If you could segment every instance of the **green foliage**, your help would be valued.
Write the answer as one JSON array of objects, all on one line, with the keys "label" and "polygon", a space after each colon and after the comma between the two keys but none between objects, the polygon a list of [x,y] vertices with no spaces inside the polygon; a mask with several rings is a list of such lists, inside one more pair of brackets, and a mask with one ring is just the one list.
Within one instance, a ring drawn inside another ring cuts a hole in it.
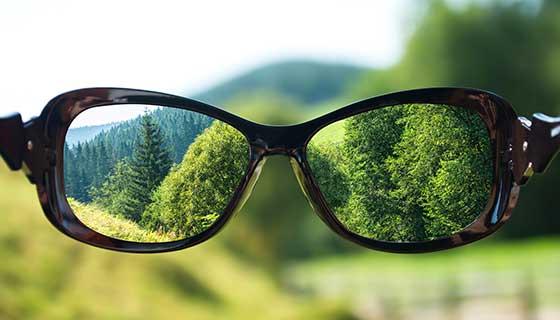
[{"label": "green foliage", "polygon": [[408,107],[403,118],[399,120],[405,128],[400,141],[394,146],[394,154],[387,158],[386,164],[391,176],[391,180],[396,189],[392,191],[391,196],[398,200],[403,211],[411,213],[416,217],[422,217],[422,230],[418,230],[414,238],[436,238],[450,235],[462,229],[475,220],[478,214],[483,211],[487,203],[493,179],[493,156],[487,129],[479,116],[474,112],[458,108],[429,105],[425,106],[413,105]]},{"label": "green foliage", "polygon": [[417,217],[402,210],[397,200],[387,192],[393,188],[390,174],[385,164],[385,160],[393,151],[393,147],[399,141],[404,129],[398,121],[403,115],[403,110],[399,108],[385,108],[358,115],[347,120],[344,126],[345,131],[342,148],[344,153],[347,157],[345,163],[350,181],[351,195],[346,206],[336,209],[337,214],[350,230],[372,238],[391,240],[398,238],[403,238],[410,234],[414,235],[419,232],[413,228],[419,226],[418,221],[411,220]]},{"label": "green foliage", "polygon": [[464,228],[473,221],[485,208],[493,179],[492,151],[485,125],[477,114],[465,109],[432,105],[404,105],[375,110],[346,119],[344,141],[336,143],[311,143],[309,160],[312,170],[327,201],[341,221],[352,231],[370,238],[388,241],[419,241],[448,236]]},{"label": "green foliage", "polygon": [[134,171],[126,158],[116,164],[112,172],[100,186],[91,190],[90,194],[93,199],[94,204],[103,208],[108,212],[114,215],[121,216],[126,216],[128,212],[132,212],[133,210],[128,203],[131,196],[129,191],[130,185],[130,181]]},{"label": "green foliage", "polygon": [[231,126],[216,120],[204,133],[199,136],[189,148],[182,162],[170,172],[154,195],[153,200],[142,217],[142,224],[154,230],[161,230],[187,236],[192,236],[207,230],[216,220],[228,204],[247,169],[249,157],[249,147],[244,136]]},{"label": "green foliage", "polygon": [[332,143],[328,142],[317,144],[313,143],[308,147],[307,156],[309,161],[312,165],[313,172],[318,184],[321,186],[323,192],[329,195],[326,200],[331,208],[340,208],[345,205],[350,195],[348,174],[345,168],[345,156],[342,150]]}]

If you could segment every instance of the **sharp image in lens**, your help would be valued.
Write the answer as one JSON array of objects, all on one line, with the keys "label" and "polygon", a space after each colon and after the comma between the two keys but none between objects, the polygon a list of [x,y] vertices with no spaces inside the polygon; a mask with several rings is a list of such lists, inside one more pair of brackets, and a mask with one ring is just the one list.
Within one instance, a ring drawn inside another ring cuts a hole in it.
[{"label": "sharp image in lens", "polygon": [[66,135],[64,155],[64,182],[68,203],[80,221],[93,230],[115,239],[139,242],[165,242],[183,239],[197,235],[209,229],[224,211],[246,171],[249,159],[249,147],[243,135],[228,124],[199,113],[175,108],[133,105],[114,105],[89,109],[80,114],[72,123]]},{"label": "sharp image in lens", "polygon": [[375,240],[395,242],[416,242],[448,237],[466,228],[486,209],[494,178],[493,152],[486,125],[475,111],[453,106],[426,104],[413,104],[387,107],[366,112],[332,124],[320,130],[309,143],[307,157],[314,177],[327,203],[339,221],[351,232]]}]

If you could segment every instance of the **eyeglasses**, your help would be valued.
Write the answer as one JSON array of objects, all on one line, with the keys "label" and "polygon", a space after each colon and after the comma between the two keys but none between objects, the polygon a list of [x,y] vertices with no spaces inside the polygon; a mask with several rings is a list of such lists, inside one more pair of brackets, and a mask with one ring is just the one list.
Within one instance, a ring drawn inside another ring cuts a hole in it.
[{"label": "eyeglasses", "polygon": [[131,252],[165,252],[193,246],[214,236],[241,207],[251,192],[267,157],[274,155],[288,156],[301,187],[318,216],[338,235],[368,248],[393,252],[426,252],[452,248],[478,240],[494,232],[509,219],[518,199],[520,188],[533,174],[543,172],[560,147],[560,119],[537,114],[530,121],[517,115],[507,101],[491,93],[475,89],[451,88],[429,88],[393,93],[360,101],[302,124],[287,126],[271,126],[254,123],[207,104],[173,95],[140,90],[112,88],[90,88],[65,93],[50,101],[39,117],[23,123],[20,114],[0,118],[0,153],[12,170],[23,169],[31,183],[35,184],[42,207],[48,219],[58,230],[75,239],[102,248]]}]

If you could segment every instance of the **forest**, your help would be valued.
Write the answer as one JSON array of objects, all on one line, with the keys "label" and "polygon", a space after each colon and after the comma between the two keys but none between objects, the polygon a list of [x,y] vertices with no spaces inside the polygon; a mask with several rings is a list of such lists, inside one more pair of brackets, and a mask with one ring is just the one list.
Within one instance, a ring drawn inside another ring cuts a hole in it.
[{"label": "forest", "polygon": [[[464,229],[482,213],[487,205],[493,180],[493,153],[487,129],[480,116],[474,111],[452,106],[423,104],[395,106],[372,110],[344,120],[342,130],[333,130],[327,126],[312,139],[308,154],[309,163],[327,202],[339,220],[350,230],[362,236],[376,240],[405,242],[430,240],[450,236]],[[330,125],[336,128],[337,123]]]}]

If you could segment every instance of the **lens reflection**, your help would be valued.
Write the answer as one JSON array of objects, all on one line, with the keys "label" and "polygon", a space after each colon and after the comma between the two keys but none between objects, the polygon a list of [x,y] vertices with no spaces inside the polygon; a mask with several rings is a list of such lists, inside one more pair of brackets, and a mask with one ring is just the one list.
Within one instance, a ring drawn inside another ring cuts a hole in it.
[{"label": "lens reflection", "polygon": [[467,109],[445,105],[414,104],[387,107],[366,112],[332,124],[324,128],[313,137],[308,148],[308,160],[314,176],[328,204],[340,222],[349,230],[359,235],[376,240],[396,242],[416,242],[448,237],[466,228],[484,211],[490,195],[493,179],[493,152],[486,125],[477,113]]},{"label": "lens reflection", "polygon": [[139,242],[165,242],[183,239],[197,235],[209,229],[221,215],[232,197],[247,168],[249,147],[243,135],[227,124],[196,112],[166,107],[131,105],[116,105],[89,109],[78,116],[72,123],[66,136],[64,159],[64,181],[68,202],[79,220],[93,230],[116,239]]}]

